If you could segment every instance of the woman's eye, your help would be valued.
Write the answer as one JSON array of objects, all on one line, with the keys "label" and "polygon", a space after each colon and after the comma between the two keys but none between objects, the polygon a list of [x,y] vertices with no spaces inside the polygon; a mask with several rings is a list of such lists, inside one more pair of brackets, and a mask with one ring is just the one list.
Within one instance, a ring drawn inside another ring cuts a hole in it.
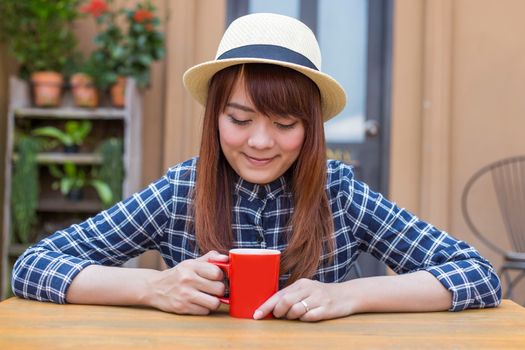
[{"label": "woman's eye", "polygon": [[278,128],[283,129],[291,129],[295,127],[297,123],[298,122],[294,122],[290,124],[286,124],[274,122],[276,123],[274,123]]},{"label": "woman's eye", "polygon": [[235,124],[240,125],[246,125],[251,121],[249,120],[243,120],[237,119],[231,115],[228,115],[229,119]]}]

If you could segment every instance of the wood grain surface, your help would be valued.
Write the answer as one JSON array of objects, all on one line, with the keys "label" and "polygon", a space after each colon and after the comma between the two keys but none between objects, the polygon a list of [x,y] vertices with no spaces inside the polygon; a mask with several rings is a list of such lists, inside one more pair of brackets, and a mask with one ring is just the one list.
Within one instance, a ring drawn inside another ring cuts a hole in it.
[{"label": "wood grain surface", "polygon": [[456,313],[448,312],[418,313],[386,313],[354,315],[346,318],[315,323],[281,320],[270,320],[258,321],[230,318],[225,308],[208,316],[180,316],[146,308],[105,306],[59,305],[12,298],[0,303],[0,349],[205,349],[409,349],[484,349],[488,348],[525,349],[525,309],[511,301],[506,300],[496,309],[470,310]]}]

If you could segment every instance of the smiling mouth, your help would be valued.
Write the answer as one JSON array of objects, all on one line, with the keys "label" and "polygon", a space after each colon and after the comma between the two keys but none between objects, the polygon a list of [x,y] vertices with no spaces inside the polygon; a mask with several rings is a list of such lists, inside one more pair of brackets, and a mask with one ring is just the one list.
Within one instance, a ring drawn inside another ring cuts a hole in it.
[{"label": "smiling mouth", "polygon": [[275,157],[267,158],[262,158],[252,157],[246,154],[244,154],[244,155],[251,164],[258,165],[265,165],[270,163]]}]

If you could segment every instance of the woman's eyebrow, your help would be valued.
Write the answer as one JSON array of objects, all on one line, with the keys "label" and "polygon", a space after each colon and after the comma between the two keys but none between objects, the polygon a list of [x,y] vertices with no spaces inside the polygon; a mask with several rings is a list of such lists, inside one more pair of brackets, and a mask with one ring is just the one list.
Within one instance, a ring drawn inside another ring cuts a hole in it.
[{"label": "woman's eyebrow", "polygon": [[242,105],[234,102],[230,102],[225,105],[228,107],[234,108],[247,112],[255,113],[256,111],[248,106]]}]

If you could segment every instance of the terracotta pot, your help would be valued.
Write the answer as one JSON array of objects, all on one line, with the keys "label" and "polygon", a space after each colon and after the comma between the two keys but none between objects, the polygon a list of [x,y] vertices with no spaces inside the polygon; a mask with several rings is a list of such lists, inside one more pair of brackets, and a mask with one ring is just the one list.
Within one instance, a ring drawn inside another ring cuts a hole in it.
[{"label": "terracotta pot", "polygon": [[70,79],[75,105],[79,107],[87,107],[92,108],[98,106],[98,93],[96,87],[95,87],[93,78],[86,74],[82,73],[77,73],[72,75]]},{"label": "terracotta pot", "polygon": [[120,108],[124,107],[125,92],[126,82],[126,78],[121,76],[119,76],[116,83],[111,86],[110,91],[112,105],[115,107],[119,107]]},{"label": "terracotta pot", "polygon": [[36,72],[31,75],[31,81],[33,88],[34,105],[41,107],[55,107],[60,105],[63,82],[63,77],[60,73],[49,71],[43,71],[39,72]]}]

